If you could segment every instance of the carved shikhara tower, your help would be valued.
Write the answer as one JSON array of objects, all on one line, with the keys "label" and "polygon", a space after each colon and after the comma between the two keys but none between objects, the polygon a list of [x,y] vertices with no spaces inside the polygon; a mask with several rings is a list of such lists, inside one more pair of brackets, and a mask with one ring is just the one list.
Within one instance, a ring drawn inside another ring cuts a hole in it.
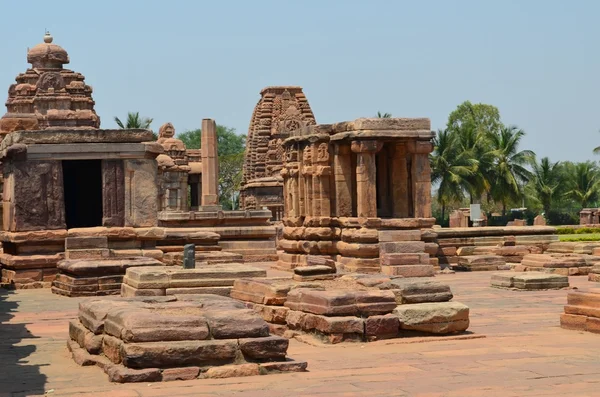
[{"label": "carved shikhara tower", "polygon": [[33,66],[24,73],[19,74],[16,78],[16,83],[10,86],[8,92],[8,98],[6,102],[7,112],[0,120],[0,137],[14,131],[51,129],[56,128],[99,128],[100,120],[94,109],[94,102],[92,98],[92,88],[85,84],[83,74],[63,68],[63,64],[69,64],[69,57],[66,51],[61,47],[52,43],[53,39],[47,32],[43,42],[28,50],[27,61]]},{"label": "carved shikhara tower", "polygon": [[282,141],[289,137],[290,132],[302,127],[316,124],[314,115],[301,87],[293,86],[265,87],[261,92],[261,97],[253,112],[248,132],[241,193],[241,209],[261,209],[265,207],[273,211],[273,219],[280,220],[283,215],[283,180],[280,174],[282,168],[284,151]]}]

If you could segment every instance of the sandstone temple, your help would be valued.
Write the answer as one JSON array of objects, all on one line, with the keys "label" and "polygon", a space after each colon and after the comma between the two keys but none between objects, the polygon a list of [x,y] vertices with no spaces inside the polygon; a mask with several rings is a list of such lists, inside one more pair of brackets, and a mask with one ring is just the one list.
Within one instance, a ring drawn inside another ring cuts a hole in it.
[{"label": "sandstone temple", "polygon": [[283,142],[293,130],[306,126],[315,124],[315,118],[301,87],[289,86],[265,87],[260,93],[261,97],[255,108],[251,118],[247,139],[247,149],[245,159],[241,195],[241,207],[247,209],[260,209],[265,208],[271,210],[274,220],[281,220],[283,216],[283,181],[280,174],[282,167],[284,153]]}]

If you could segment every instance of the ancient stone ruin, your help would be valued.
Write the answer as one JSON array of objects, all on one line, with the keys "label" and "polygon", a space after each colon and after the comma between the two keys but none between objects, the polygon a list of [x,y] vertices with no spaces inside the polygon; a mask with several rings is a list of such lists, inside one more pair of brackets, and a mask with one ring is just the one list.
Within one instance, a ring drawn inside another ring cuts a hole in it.
[{"label": "ancient stone ruin", "polygon": [[282,168],[284,151],[282,143],[292,131],[305,126],[315,124],[315,118],[301,87],[289,86],[265,87],[260,93],[261,97],[255,108],[251,119],[248,133],[241,194],[241,208],[246,209],[260,209],[265,208],[270,209],[274,220],[281,220],[283,216],[283,181],[280,174]]},{"label": "ancient stone ruin", "polygon": [[[432,150],[430,122],[426,119],[376,119],[361,119],[329,125],[313,125],[296,129],[282,142],[285,153],[283,168],[284,199],[283,238],[279,243],[284,252],[279,255],[278,268],[290,270],[305,264],[307,255],[321,255],[334,259],[340,268],[349,271],[380,272],[379,230],[417,230],[430,228],[436,221],[431,216],[431,191],[429,154]],[[420,253],[424,249],[419,241]]]},{"label": "ancient stone ruin", "polygon": [[267,323],[255,312],[246,308],[244,304],[229,298],[213,295],[183,295],[166,297],[104,299],[91,299],[80,303],[78,318],[70,322],[68,347],[78,365],[95,365],[103,369],[110,381],[123,383],[128,382],[147,382],[257,375],[281,372],[305,371],[307,363],[285,359],[289,342],[286,338],[270,335]]},{"label": "ancient stone ruin", "polygon": [[[157,247],[165,252],[165,262],[171,262],[181,255],[184,244],[192,243],[206,248],[197,252],[197,260],[202,261],[207,254],[201,251],[225,249],[228,253],[238,254],[246,261],[274,260],[277,256],[275,245],[275,227],[270,224],[271,211],[262,209],[255,209],[224,211],[218,203],[218,166],[216,124],[214,120],[204,119],[202,125],[200,158],[196,149],[188,150],[182,141],[174,137],[175,129],[170,122],[160,127],[158,143],[162,146],[165,152],[157,157],[159,188],[159,201],[158,224],[166,228],[166,237]],[[207,238],[208,231],[216,234],[218,241],[212,241],[212,248],[208,249]]]}]

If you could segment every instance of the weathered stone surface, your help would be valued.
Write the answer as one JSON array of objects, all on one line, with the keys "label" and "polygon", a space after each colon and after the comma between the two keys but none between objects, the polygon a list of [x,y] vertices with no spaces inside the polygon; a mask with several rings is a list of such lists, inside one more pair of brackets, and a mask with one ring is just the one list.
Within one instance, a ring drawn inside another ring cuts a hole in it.
[{"label": "weathered stone surface", "polygon": [[222,378],[235,377],[254,376],[260,374],[260,368],[258,364],[241,364],[239,365],[231,365],[216,367],[209,368],[206,372],[202,374],[202,378]]},{"label": "weathered stone surface", "polygon": [[255,338],[247,338],[239,339],[239,345],[243,354],[253,359],[283,359],[285,357],[289,343],[288,339],[277,336],[267,336],[269,337]]},{"label": "weathered stone surface", "polygon": [[568,277],[554,274],[537,272],[530,272],[526,273],[500,273],[492,275],[491,284],[493,287],[504,288],[509,288],[529,290],[550,289],[561,289],[569,286]]},{"label": "weathered stone surface", "polygon": [[250,309],[242,309],[233,311],[206,311],[205,316],[207,320],[212,337],[216,339],[247,338],[265,337],[269,335],[268,325],[257,313]]},{"label": "weathered stone surface", "polygon": [[87,277],[94,276],[107,276],[125,274],[126,270],[131,267],[154,266],[160,266],[164,264],[152,258],[136,257],[138,258],[120,259],[109,259],[89,261],[90,260],[64,260],[58,263],[58,269],[62,272],[68,274]]},{"label": "weathered stone surface", "polygon": [[200,372],[200,367],[188,366],[190,367],[172,368],[167,368],[162,371],[161,380],[164,381],[185,380],[189,380],[196,379]]},{"label": "weathered stone surface", "polygon": [[123,160],[112,160],[104,159],[101,164],[102,168],[103,199],[102,201],[103,213],[102,226],[124,226],[125,214],[125,173]]},{"label": "weathered stone surface", "polygon": [[423,303],[407,305],[401,305],[396,308],[393,313],[400,319],[400,329],[431,333],[442,334],[457,332],[461,332],[467,329],[469,324],[469,308],[463,304],[456,302],[440,302],[438,303]]},{"label": "weathered stone surface", "polygon": [[386,254],[381,254],[381,264],[386,266],[409,265],[429,264],[429,254],[425,253],[390,253]]},{"label": "weathered stone surface", "polygon": [[305,276],[310,276],[324,274],[328,274],[335,273],[336,269],[329,266],[321,265],[312,265],[310,266],[302,266],[294,268],[294,273],[298,275]]},{"label": "weathered stone surface", "polygon": [[238,348],[236,340],[206,340],[204,341],[182,341],[160,342],[134,343],[123,344],[121,351],[123,363],[126,367],[133,368],[170,367],[174,367],[190,365],[204,365],[214,362],[224,362],[231,361],[235,358]]},{"label": "weathered stone surface", "polygon": [[155,368],[133,369],[125,367],[121,365],[115,365],[107,368],[106,372],[110,381],[120,383],[147,382],[153,382],[161,380],[161,373],[159,369]]},{"label": "weathered stone surface", "polygon": [[389,266],[381,265],[381,273],[385,275],[392,276],[415,277],[431,277],[435,275],[435,270],[432,265],[428,264],[424,265],[411,265]]},{"label": "weathered stone surface", "polygon": [[65,240],[65,250],[90,249],[97,249],[108,248],[108,240],[106,236],[99,236],[95,237],[67,237]]},{"label": "weathered stone surface", "polygon": [[380,243],[385,242],[415,241],[421,241],[421,230],[386,230],[384,231],[379,231],[378,235]]},{"label": "weathered stone surface", "polygon": [[274,279],[239,279],[234,281],[234,286],[231,292],[231,297],[239,300],[268,305],[283,305],[287,298],[288,293],[293,287],[295,283],[290,280]]},{"label": "weathered stone surface", "polygon": [[295,361],[287,361],[283,362],[279,362],[263,363],[259,364],[262,371],[269,373],[296,372],[301,372],[306,371],[307,367],[307,363],[300,361],[301,362]]},{"label": "weathered stone surface", "polygon": [[367,338],[376,339],[394,338],[398,335],[400,324],[398,317],[392,314],[385,315],[381,315],[371,316],[365,319],[365,333]]},{"label": "weathered stone surface", "polygon": [[406,241],[404,242],[384,242],[379,244],[380,254],[395,253],[423,253],[425,250],[425,243],[420,241]]},{"label": "weathered stone surface", "polygon": [[125,195],[130,203],[125,209],[125,225],[136,227],[151,227],[157,224],[157,199],[158,194],[157,183],[157,168],[155,160],[147,159],[128,159],[124,160],[125,182]]},{"label": "weathered stone surface", "polygon": [[323,291],[311,289],[299,288],[289,292],[285,305],[291,309],[312,313],[333,316],[354,315],[365,314],[363,315],[384,314],[391,312],[394,308],[396,304],[394,294],[389,291],[357,291],[337,290]]},{"label": "weathered stone surface", "polygon": [[381,289],[388,289],[395,293],[397,304],[407,304],[431,302],[442,302],[449,301],[454,297],[448,285],[428,280],[407,278],[405,279],[395,279],[378,287]]},{"label": "weathered stone surface", "polygon": [[209,338],[209,332],[206,320],[203,316],[202,308],[192,304],[179,304],[149,309],[136,308],[132,309],[114,310],[107,315],[104,332],[119,338],[127,343],[165,341],[196,340],[201,340]]},{"label": "weathered stone surface", "polygon": [[257,304],[253,304],[253,310],[260,314],[263,319],[269,323],[281,324],[285,324],[285,321],[289,308],[281,306],[273,306]]}]

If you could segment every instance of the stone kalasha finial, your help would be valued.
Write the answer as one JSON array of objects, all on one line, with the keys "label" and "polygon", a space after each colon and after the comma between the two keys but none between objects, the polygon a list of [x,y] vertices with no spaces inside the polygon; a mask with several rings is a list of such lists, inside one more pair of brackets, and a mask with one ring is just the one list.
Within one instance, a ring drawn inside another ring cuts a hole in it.
[{"label": "stone kalasha finial", "polygon": [[45,43],[52,43],[53,39],[53,37],[50,33],[49,31],[45,30],[45,32],[44,39],[43,39]]}]

